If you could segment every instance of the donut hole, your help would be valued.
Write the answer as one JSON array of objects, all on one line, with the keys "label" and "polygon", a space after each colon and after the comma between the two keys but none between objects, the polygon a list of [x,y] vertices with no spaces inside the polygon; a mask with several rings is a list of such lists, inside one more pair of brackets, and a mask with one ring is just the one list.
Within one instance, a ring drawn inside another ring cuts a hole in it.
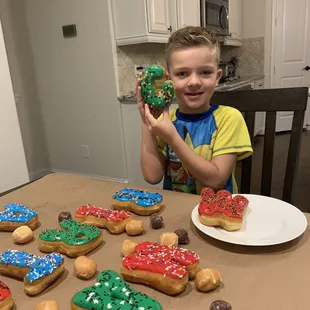
[{"label": "donut hole", "polygon": [[154,80],[155,89],[160,93],[163,93],[164,87],[164,85],[163,85],[165,81],[166,80],[160,79],[156,80]]},{"label": "donut hole", "polygon": [[86,235],[82,233],[79,233],[76,237],[80,239],[86,239]]},{"label": "donut hole", "polygon": [[13,215],[18,216],[20,216],[24,214],[20,212],[19,212],[13,212]]}]

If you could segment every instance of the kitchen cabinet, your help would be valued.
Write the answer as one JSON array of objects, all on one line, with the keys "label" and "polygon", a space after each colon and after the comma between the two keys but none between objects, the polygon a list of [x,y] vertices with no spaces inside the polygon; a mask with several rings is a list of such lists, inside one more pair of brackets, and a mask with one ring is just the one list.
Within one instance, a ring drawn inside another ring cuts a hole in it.
[{"label": "kitchen cabinet", "polygon": [[176,17],[177,15],[177,29],[179,29],[186,26],[200,26],[200,0],[177,0],[176,2],[177,12]]},{"label": "kitchen cabinet", "polygon": [[229,3],[229,28],[230,36],[225,38],[223,43],[224,45],[233,46],[241,46],[242,42],[242,23],[243,17],[242,0],[230,0]]},{"label": "kitchen cabinet", "polygon": [[171,33],[176,30],[186,25],[200,25],[200,0],[137,0],[133,1],[121,0],[112,0],[111,4],[113,21],[116,40],[118,46],[142,43],[166,43]]}]

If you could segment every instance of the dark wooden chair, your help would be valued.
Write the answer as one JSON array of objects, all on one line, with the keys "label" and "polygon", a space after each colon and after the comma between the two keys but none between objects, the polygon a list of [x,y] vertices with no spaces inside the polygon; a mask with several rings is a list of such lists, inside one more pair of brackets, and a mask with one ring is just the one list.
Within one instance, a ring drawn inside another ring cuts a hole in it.
[{"label": "dark wooden chair", "polygon": [[[231,106],[236,108],[243,113],[250,135],[253,146],[254,136],[255,112],[266,112],[263,158],[261,185],[261,194],[267,196],[271,196],[271,191],[273,164],[276,121],[276,113],[282,111],[294,111],[293,121],[287,160],[282,199],[287,202],[292,202],[294,197],[294,188],[297,171],[301,141],[301,135],[303,128],[304,117],[307,105],[308,91],[308,87],[299,87],[295,88],[267,89],[223,92],[217,92],[212,96],[212,104]],[[240,193],[250,193],[251,186],[252,156],[242,161],[241,180],[241,184]]]}]

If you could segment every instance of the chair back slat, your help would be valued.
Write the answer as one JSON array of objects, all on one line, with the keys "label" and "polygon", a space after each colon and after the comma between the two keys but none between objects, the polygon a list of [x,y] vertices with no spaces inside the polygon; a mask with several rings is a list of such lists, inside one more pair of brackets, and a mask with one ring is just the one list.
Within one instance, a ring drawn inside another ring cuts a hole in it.
[{"label": "chair back slat", "polygon": [[291,134],[288,155],[286,169],[284,184],[283,191],[282,199],[287,202],[291,202],[294,198],[293,196],[294,192],[292,190],[295,186],[297,166],[298,167],[300,149],[302,136],[301,135],[303,129],[303,125],[305,112],[303,111],[295,111],[294,114]]},{"label": "chair back slat", "polygon": [[[220,105],[231,106],[245,114],[244,117],[248,128],[253,146],[255,112],[266,112],[266,118],[264,144],[263,166],[261,188],[261,194],[271,196],[272,173],[276,122],[276,113],[282,111],[294,111],[294,115],[286,168],[282,199],[288,202],[292,202],[297,171],[303,125],[303,121],[307,105],[308,93],[308,87],[296,87],[292,88],[266,89],[237,91],[217,92],[213,95],[211,103]],[[241,183],[241,193],[250,193],[251,187],[252,157],[242,160]]]},{"label": "chair back slat", "polygon": [[[252,165],[252,157],[248,157],[242,161],[241,180],[241,188],[240,188],[242,193],[250,193],[251,189],[251,185]],[[245,112],[244,118],[247,125],[251,141],[252,145],[253,144],[254,138],[255,118],[255,112]]]},{"label": "chair back slat", "polygon": [[274,153],[275,132],[276,124],[276,112],[266,112],[265,131],[264,140],[263,163],[262,167],[261,190],[261,194],[267,196],[271,196],[272,173]]}]

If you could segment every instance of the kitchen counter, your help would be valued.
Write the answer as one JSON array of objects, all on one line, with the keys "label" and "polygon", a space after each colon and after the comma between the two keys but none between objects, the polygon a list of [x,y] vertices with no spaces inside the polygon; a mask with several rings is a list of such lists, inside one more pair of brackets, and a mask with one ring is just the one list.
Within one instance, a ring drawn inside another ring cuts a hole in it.
[{"label": "kitchen counter", "polygon": [[[217,87],[215,91],[217,92],[229,91],[237,89],[253,82],[264,78],[264,75],[256,75],[254,76],[250,76],[244,77],[236,81],[232,82],[226,82],[221,84]],[[133,91],[125,95],[118,97],[118,99],[121,103],[126,104],[131,104],[136,103],[136,93],[137,92]]]},{"label": "kitchen counter", "polygon": [[[135,216],[144,222],[145,231],[143,235],[130,237],[125,233],[114,235],[103,229],[104,243],[88,255],[96,260],[99,271],[110,269],[119,272],[122,263],[121,250],[122,242],[128,238],[134,242],[149,241],[157,241],[162,232],[172,232],[179,227],[188,230],[190,242],[183,247],[196,252],[200,257],[200,268],[216,268],[222,274],[222,285],[214,291],[207,293],[198,292],[193,281],[189,281],[186,289],[182,294],[172,297],[144,285],[136,284],[129,284],[135,289],[159,301],[165,310],[209,309],[211,302],[217,299],[222,299],[232,304],[233,310],[260,310],[265,309],[276,310],[309,309],[309,300],[310,272],[309,255],[310,249],[309,228],[297,239],[281,245],[264,247],[255,247],[239,246],[219,241],[205,235],[195,228],[191,220],[191,214],[194,207],[199,203],[200,196],[162,190],[156,190],[163,195],[165,207],[161,213],[166,227],[157,230],[151,229],[149,216]],[[15,202],[23,203],[36,210],[38,214],[40,225],[34,232],[35,238],[32,242],[24,245],[13,244],[11,232],[0,232],[1,243],[0,247],[1,251],[8,249],[16,249],[43,255],[37,248],[38,233],[48,228],[56,228],[58,224],[57,218],[60,211],[69,211],[73,214],[81,206],[87,203],[91,203],[99,207],[110,208],[111,198],[114,192],[123,188],[125,184],[68,174],[54,173],[0,198],[0,210],[8,203]],[[76,292],[95,283],[98,274],[89,280],[81,280],[77,278],[73,270],[74,259],[65,257],[65,273],[47,289],[37,296],[30,297],[25,294],[23,281],[14,278],[1,275],[1,280],[8,285],[11,290],[15,304],[14,309],[22,310],[27,309],[34,309],[37,304],[44,300],[54,299],[58,301],[59,309],[64,310],[70,309],[70,300]],[[139,187],[141,189],[151,189],[146,187]],[[309,222],[310,215],[306,214]],[[138,188],[132,184],[131,188]],[[264,226],[262,222],[262,231]]]},{"label": "kitchen counter", "polygon": [[219,85],[216,89],[216,91],[228,91],[235,90],[251,83],[257,80],[264,79],[264,75],[256,75],[254,76],[249,76],[241,78],[239,80],[232,82],[226,82]]}]

